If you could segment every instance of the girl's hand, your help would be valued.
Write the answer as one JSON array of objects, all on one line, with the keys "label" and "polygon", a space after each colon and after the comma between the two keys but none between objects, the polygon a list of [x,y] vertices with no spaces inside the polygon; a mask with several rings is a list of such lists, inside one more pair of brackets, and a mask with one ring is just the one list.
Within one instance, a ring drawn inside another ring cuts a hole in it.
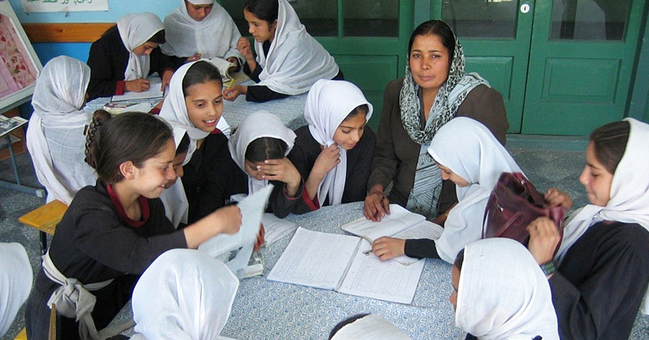
[{"label": "girl's hand", "polygon": [[263,173],[262,178],[267,180],[285,182],[289,187],[295,187],[295,192],[301,183],[302,178],[299,172],[288,158],[285,157],[281,159],[273,159],[265,160],[263,165],[258,165],[257,170]]},{"label": "girl's hand", "polygon": [[318,156],[310,173],[314,173],[318,175],[322,178],[331,170],[340,163],[340,147],[336,144],[332,144],[330,147],[324,148]]},{"label": "girl's hand", "polygon": [[546,217],[540,217],[530,223],[526,230],[530,233],[530,240],[528,246],[529,250],[539,265],[545,264],[553,259],[556,247],[561,239],[557,227],[553,221]]},{"label": "girl's hand", "polygon": [[258,251],[265,243],[265,238],[264,240],[265,233],[265,229],[263,225],[263,223],[261,223],[259,232],[257,236],[257,240],[255,244],[253,249],[254,251]]},{"label": "girl's hand", "polygon": [[[250,41],[246,38],[244,37],[240,37],[237,43],[237,49],[248,63],[251,61],[254,61],[254,57],[251,46]],[[253,70],[252,68],[251,71]]]},{"label": "girl's hand", "polygon": [[573,207],[573,203],[569,195],[555,188],[550,188],[546,193],[544,197],[547,202],[552,206],[562,206],[564,210],[564,213],[566,213]]},{"label": "girl's hand", "polygon": [[191,62],[199,60],[201,58],[201,54],[197,52],[195,54],[187,58],[186,62]]},{"label": "girl's hand", "polygon": [[372,221],[379,222],[383,216],[390,214],[389,201],[382,188],[372,188],[372,189],[369,195],[367,195],[364,201],[364,214],[366,218]]},{"label": "girl's hand", "polygon": [[150,86],[150,81],[147,79],[136,79],[129,81],[125,81],[125,85],[124,87],[125,91],[138,92],[142,92],[148,90]]},{"label": "girl's hand", "polygon": [[394,238],[388,237],[382,237],[374,241],[372,245],[372,250],[377,257],[382,261],[385,261],[399,256],[404,255],[405,244],[405,240],[401,239]]},{"label": "girl's hand", "polygon": [[229,88],[225,88],[223,91],[223,98],[229,101],[234,101],[239,95],[248,93],[247,92],[247,86],[238,85],[234,85]]},{"label": "girl's hand", "polygon": [[238,232],[240,228],[242,221],[242,217],[240,209],[235,205],[230,205],[218,209],[213,213],[216,219],[219,223],[220,233],[230,234],[234,234]]}]

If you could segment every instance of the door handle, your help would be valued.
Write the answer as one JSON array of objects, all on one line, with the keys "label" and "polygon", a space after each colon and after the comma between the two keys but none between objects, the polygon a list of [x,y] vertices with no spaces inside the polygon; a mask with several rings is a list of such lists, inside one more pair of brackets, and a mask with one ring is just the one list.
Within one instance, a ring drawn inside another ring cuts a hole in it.
[{"label": "door handle", "polygon": [[521,13],[525,14],[529,12],[531,8],[531,5],[529,3],[525,2],[526,3],[521,4],[520,9]]}]

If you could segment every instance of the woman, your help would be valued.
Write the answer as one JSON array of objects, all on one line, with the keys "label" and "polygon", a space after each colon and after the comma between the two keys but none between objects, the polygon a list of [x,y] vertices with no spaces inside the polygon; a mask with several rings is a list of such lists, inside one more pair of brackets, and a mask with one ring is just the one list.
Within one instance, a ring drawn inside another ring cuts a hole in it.
[{"label": "woman", "polygon": [[160,46],[163,53],[170,56],[176,67],[180,67],[184,62],[197,60],[202,57],[210,59],[217,57],[225,59],[239,66],[243,64],[244,59],[237,49],[237,42],[241,36],[234,22],[226,10],[213,0],[181,0],[181,6],[177,8],[165,18],[164,23],[166,42]]},{"label": "woman", "polygon": [[163,55],[158,46],[165,42],[165,34],[161,20],[153,13],[136,13],[126,15],[117,20],[117,24],[106,31],[99,40],[95,41],[91,46],[87,63],[92,71],[88,90],[89,100],[99,97],[106,97],[114,95],[121,95],[128,91],[141,92],[148,90],[151,82],[146,78],[156,71],[160,75],[162,82],[162,90],[169,83],[174,69],[173,65],[167,56]]},{"label": "woman", "polygon": [[[389,213],[389,202],[395,203],[434,219],[441,212],[445,212],[455,201],[453,185],[445,185],[443,190],[438,169],[426,150],[437,130],[453,117],[460,116],[470,117],[484,124],[504,146],[508,124],[502,98],[498,92],[489,87],[488,83],[476,74],[464,74],[464,54],[460,44],[447,24],[437,19],[420,24],[411,35],[408,52],[408,61],[405,77],[389,83],[385,90],[383,110],[377,135],[378,139],[371,173],[368,182],[369,193],[365,199],[364,215],[375,222]],[[390,181],[393,185],[389,197],[384,192]],[[441,202],[438,209],[438,198]]]},{"label": "woman", "polygon": [[49,60],[38,77],[32,100],[33,112],[27,130],[27,146],[33,161],[38,180],[47,189],[47,203],[56,199],[69,205],[78,190],[85,186],[94,184],[97,177],[94,171],[84,160],[84,147],[85,143],[84,126],[90,122],[93,114],[82,111],[90,77],[90,68],[85,64],[75,59],[65,56],[60,56]]},{"label": "woman", "polygon": [[377,239],[373,245],[373,251],[382,261],[402,255],[418,258],[439,258],[451,264],[461,249],[468,244],[481,239],[484,214],[488,199],[501,174],[505,172],[521,172],[521,170],[509,153],[482,123],[467,117],[457,117],[442,126],[433,139],[428,151],[440,169],[442,178],[455,183],[458,204],[449,210],[444,229],[439,239],[434,241],[429,239],[410,239],[406,240],[384,237]]},{"label": "woman", "polygon": [[228,319],[239,283],[236,277],[225,264],[198,250],[176,249],[163,253],[147,269],[138,281],[133,292],[132,305],[136,333],[130,340],[167,340],[188,339],[217,340]]},{"label": "woman", "polygon": [[262,102],[307,92],[312,85],[319,79],[344,79],[343,75],[333,57],[312,37],[308,34],[305,28],[301,23],[293,7],[285,0],[248,0],[244,5],[244,15],[249,26],[249,32],[255,40],[256,60],[253,55],[249,40],[245,38],[240,38],[237,47],[245,59],[244,72],[259,85],[251,86],[235,85],[224,91],[224,95],[227,100],[234,100],[241,94],[245,94],[247,101]]},{"label": "woman", "polygon": [[[579,179],[586,189],[590,203],[572,214],[567,221],[561,246],[553,262],[553,254],[560,237],[554,223],[546,218],[540,218],[530,224],[530,251],[539,264],[543,264],[548,274],[562,339],[628,339],[649,282],[649,209],[649,153],[646,146],[649,139],[649,125],[628,117],[623,121],[606,124],[592,132],[586,152],[586,165]],[[556,203],[570,202],[566,194],[559,194]]]},{"label": "woman", "polygon": [[557,320],[552,303],[551,291],[543,273],[525,247],[516,241],[505,238],[491,238],[468,244],[457,258],[452,269],[452,282],[454,291],[449,299],[455,309],[455,318],[457,326],[468,333],[466,340],[516,340],[559,340]]}]

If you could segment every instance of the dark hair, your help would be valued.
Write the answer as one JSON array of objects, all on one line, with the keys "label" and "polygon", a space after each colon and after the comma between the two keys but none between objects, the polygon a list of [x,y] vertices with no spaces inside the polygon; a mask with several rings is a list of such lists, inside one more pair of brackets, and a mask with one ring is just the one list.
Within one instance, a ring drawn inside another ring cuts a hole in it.
[{"label": "dark hair", "polygon": [[458,268],[461,271],[463,265],[464,257],[464,249],[462,249],[457,255],[455,260],[454,262],[454,266]]},{"label": "dark hair", "polygon": [[366,114],[366,116],[369,111],[369,106],[366,104],[362,104],[353,109],[345,118],[343,121],[352,118],[356,116],[360,113],[362,112]]},{"label": "dark hair", "polygon": [[189,149],[190,141],[189,137],[187,133],[185,133],[179,144],[176,148],[176,155],[183,154],[181,153],[186,153]]},{"label": "dark hair", "polygon": [[86,140],[86,155],[85,160],[91,167],[95,169],[99,178],[108,183],[115,183],[120,181],[124,178],[119,169],[120,164],[131,160],[136,167],[141,168],[145,161],[160,154],[169,141],[173,141],[173,135],[170,126],[161,119],[148,113],[136,112],[123,113],[113,119],[110,114],[103,110],[97,110],[93,115],[92,123],[87,127]]},{"label": "dark hair", "polygon": [[163,29],[154,34],[152,37],[147,40],[147,42],[150,42],[159,44],[163,44],[166,42],[165,35],[165,30]]},{"label": "dark hair", "polygon": [[253,14],[258,18],[267,22],[269,26],[273,25],[278,18],[278,0],[247,0],[244,5],[243,8]]},{"label": "dark hair", "polygon": [[183,79],[182,84],[183,96],[186,97],[188,96],[188,88],[196,84],[200,84],[207,83],[213,81],[217,81],[222,85],[223,83],[221,75],[217,67],[211,63],[206,61],[199,61],[190,66]]},{"label": "dark hair", "polygon": [[408,58],[409,58],[415,38],[418,36],[435,35],[440,37],[444,46],[449,50],[449,62],[453,60],[455,47],[455,36],[451,28],[444,21],[438,20],[429,20],[419,25],[413,32],[410,38],[408,48]]},{"label": "dark hair", "polygon": [[367,313],[363,313],[365,314],[358,314],[350,317],[340,322],[334,326],[329,335],[328,339],[331,340],[335,334],[339,331],[345,326],[354,322],[360,319],[369,315],[371,315]]},{"label": "dark hair", "polygon": [[261,137],[252,141],[248,146],[245,153],[245,158],[247,161],[255,163],[262,162],[268,159],[280,159],[284,158],[288,145],[281,139],[270,137]]},{"label": "dark hair", "polygon": [[630,125],[628,121],[619,121],[606,124],[594,130],[590,135],[590,140],[593,144],[596,158],[606,169],[609,173],[614,174],[619,163],[624,154],[628,140],[630,131]]}]

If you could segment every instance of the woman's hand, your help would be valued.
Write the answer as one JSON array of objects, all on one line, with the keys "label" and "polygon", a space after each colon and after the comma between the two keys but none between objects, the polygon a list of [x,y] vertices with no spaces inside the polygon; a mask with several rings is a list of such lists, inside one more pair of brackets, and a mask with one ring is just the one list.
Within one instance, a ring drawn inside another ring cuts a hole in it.
[{"label": "woman's hand", "polygon": [[174,72],[172,70],[168,69],[163,72],[161,84],[161,91],[164,91],[165,87],[169,85]]},{"label": "woman's hand", "polygon": [[546,193],[544,197],[547,202],[552,206],[562,206],[564,210],[564,213],[566,213],[573,207],[573,203],[569,195],[555,188],[550,188]]},{"label": "woman's hand", "polygon": [[191,62],[199,60],[201,58],[201,54],[197,52],[195,54],[187,58],[186,62]]},{"label": "woman's hand", "polygon": [[378,222],[385,216],[390,214],[389,200],[385,194],[381,185],[377,185],[370,189],[370,194],[367,195],[364,201],[364,214],[367,219]]},{"label": "woman's hand", "polygon": [[226,100],[230,101],[234,101],[239,95],[248,93],[247,92],[247,86],[239,85],[234,85],[229,88],[225,88],[223,91],[223,95]]},{"label": "woman's hand", "polygon": [[[247,38],[243,37],[240,37],[237,43],[237,49],[241,54],[249,65],[249,67],[251,62],[256,64],[252,50],[250,42]],[[251,72],[255,68],[250,68]]]},{"label": "woman's hand", "polygon": [[137,79],[129,81],[125,81],[125,85],[124,87],[125,91],[137,92],[141,92],[146,91],[149,89],[150,85],[150,81],[147,79]]},{"label": "woman's hand", "polygon": [[372,245],[372,250],[377,257],[382,261],[385,261],[399,256],[404,255],[405,247],[405,240],[396,238],[386,237],[384,236],[374,241]]},{"label": "woman's hand", "polygon": [[219,223],[220,233],[230,234],[234,234],[238,232],[240,228],[242,221],[242,217],[240,209],[235,205],[230,205],[218,209],[213,213],[215,218]]},{"label": "woman's hand", "polygon": [[256,242],[253,249],[254,251],[258,251],[265,243],[265,238],[264,240],[265,233],[265,229],[263,223],[261,223],[259,233],[258,233]]},{"label": "woman's hand", "polygon": [[531,222],[527,229],[530,234],[530,240],[528,246],[529,250],[539,265],[545,264],[553,259],[555,250],[561,238],[556,225],[553,221],[546,217],[540,217]]}]

